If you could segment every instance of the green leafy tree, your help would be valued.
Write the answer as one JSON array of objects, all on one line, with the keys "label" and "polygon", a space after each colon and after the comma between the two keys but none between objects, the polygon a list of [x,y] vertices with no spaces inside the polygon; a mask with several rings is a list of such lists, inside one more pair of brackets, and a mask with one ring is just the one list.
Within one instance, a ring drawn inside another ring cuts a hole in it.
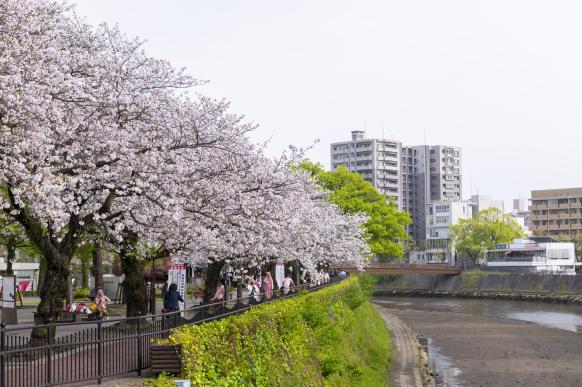
[{"label": "green leafy tree", "polygon": [[485,250],[494,249],[497,244],[510,243],[513,239],[526,236],[523,229],[519,223],[518,223],[508,215],[502,213],[498,208],[489,208],[479,212],[476,218],[468,219],[462,219],[456,224],[450,226],[451,234],[451,240],[458,254],[467,256],[476,262],[482,258]]},{"label": "green leafy tree", "polygon": [[397,207],[392,200],[387,200],[386,196],[378,192],[371,183],[367,181],[358,173],[351,172],[346,168],[342,167],[333,172],[326,171],[318,164],[305,160],[300,163],[298,167],[310,173],[319,185],[324,189],[330,192],[329,200],[340,207],[345,213],[350,214],[362,213],[369,217],[366,227],[366,233],[371,251],[384,261],[395,260],[395,258],[402,257],[404,252],[402,244],[407,238],[405,227],[411,223],[411,219],[408,213],[399,211]]}]

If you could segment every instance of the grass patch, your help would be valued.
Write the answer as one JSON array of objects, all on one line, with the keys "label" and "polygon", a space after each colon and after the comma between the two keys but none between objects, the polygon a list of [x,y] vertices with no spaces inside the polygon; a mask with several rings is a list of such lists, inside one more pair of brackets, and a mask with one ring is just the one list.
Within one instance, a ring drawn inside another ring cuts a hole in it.
[{"label": "grass patch", "polygon": [[467,270],[462,272],[463,275],[508,275],[512,274],[511,272],[493,271],[481,270],[475,269],[473,270]]}]

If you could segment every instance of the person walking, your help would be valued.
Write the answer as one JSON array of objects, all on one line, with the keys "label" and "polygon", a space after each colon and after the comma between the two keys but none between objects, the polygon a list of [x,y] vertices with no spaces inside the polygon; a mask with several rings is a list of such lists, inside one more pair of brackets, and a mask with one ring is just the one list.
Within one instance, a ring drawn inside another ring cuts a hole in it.
[{"label": "person walking", "polygon": [[271,299],[273,295],[273,280],[270,272],[267,272],[264,278],[263,285],[263,289],[265,293],[267,300]]},{"label": "person walking", "polygon": [[289,293],[291,287],[295,285],[290,275],[287,275],[282,282],[283,294],[286,295]]},{"label": "person walking", "polygon": [[179,302],[184,302],[184,300],[180,294],[177,290],[177,286],[175,283],[171,283],[168,290],[164,296],[164,307],[162,312],[166,313],[171,312],[175,312],[180,310]]},{"label": "person walking", "polygon": [[107,305],[112,302],[111,301],[104,293],[103,289],[102,288],[98,288],[95,298],[94,303],[95,303],[97,312],[100,318],[104,318],[107,319],[109,318],[107,309]]}]

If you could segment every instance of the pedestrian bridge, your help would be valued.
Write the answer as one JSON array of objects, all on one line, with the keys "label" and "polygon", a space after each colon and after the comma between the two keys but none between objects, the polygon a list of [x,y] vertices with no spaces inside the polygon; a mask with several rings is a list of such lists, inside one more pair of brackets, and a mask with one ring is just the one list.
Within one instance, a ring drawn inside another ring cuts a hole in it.
[{"label": "pedestrian bridge", "polygon": [[[408,264],[386,263],[374,263],[367,266],[362,271],[367,274],[392,275],[457,275],[461,273],[460,267],[444,264]],[[359,272],[357,268],[353,266],[337,264],[335,267],[351,273],[357,273]]]}]

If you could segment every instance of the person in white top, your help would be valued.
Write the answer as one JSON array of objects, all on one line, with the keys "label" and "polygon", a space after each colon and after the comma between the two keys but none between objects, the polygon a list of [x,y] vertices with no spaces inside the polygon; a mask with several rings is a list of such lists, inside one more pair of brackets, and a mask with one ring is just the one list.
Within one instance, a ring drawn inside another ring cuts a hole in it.
[{"label": "person in white top", "polygon": [[293,281],[289,275],[287,276],[286,276],[282,282],[283,293],[286,295],[289,291],[291,287],[295,285]]}]

